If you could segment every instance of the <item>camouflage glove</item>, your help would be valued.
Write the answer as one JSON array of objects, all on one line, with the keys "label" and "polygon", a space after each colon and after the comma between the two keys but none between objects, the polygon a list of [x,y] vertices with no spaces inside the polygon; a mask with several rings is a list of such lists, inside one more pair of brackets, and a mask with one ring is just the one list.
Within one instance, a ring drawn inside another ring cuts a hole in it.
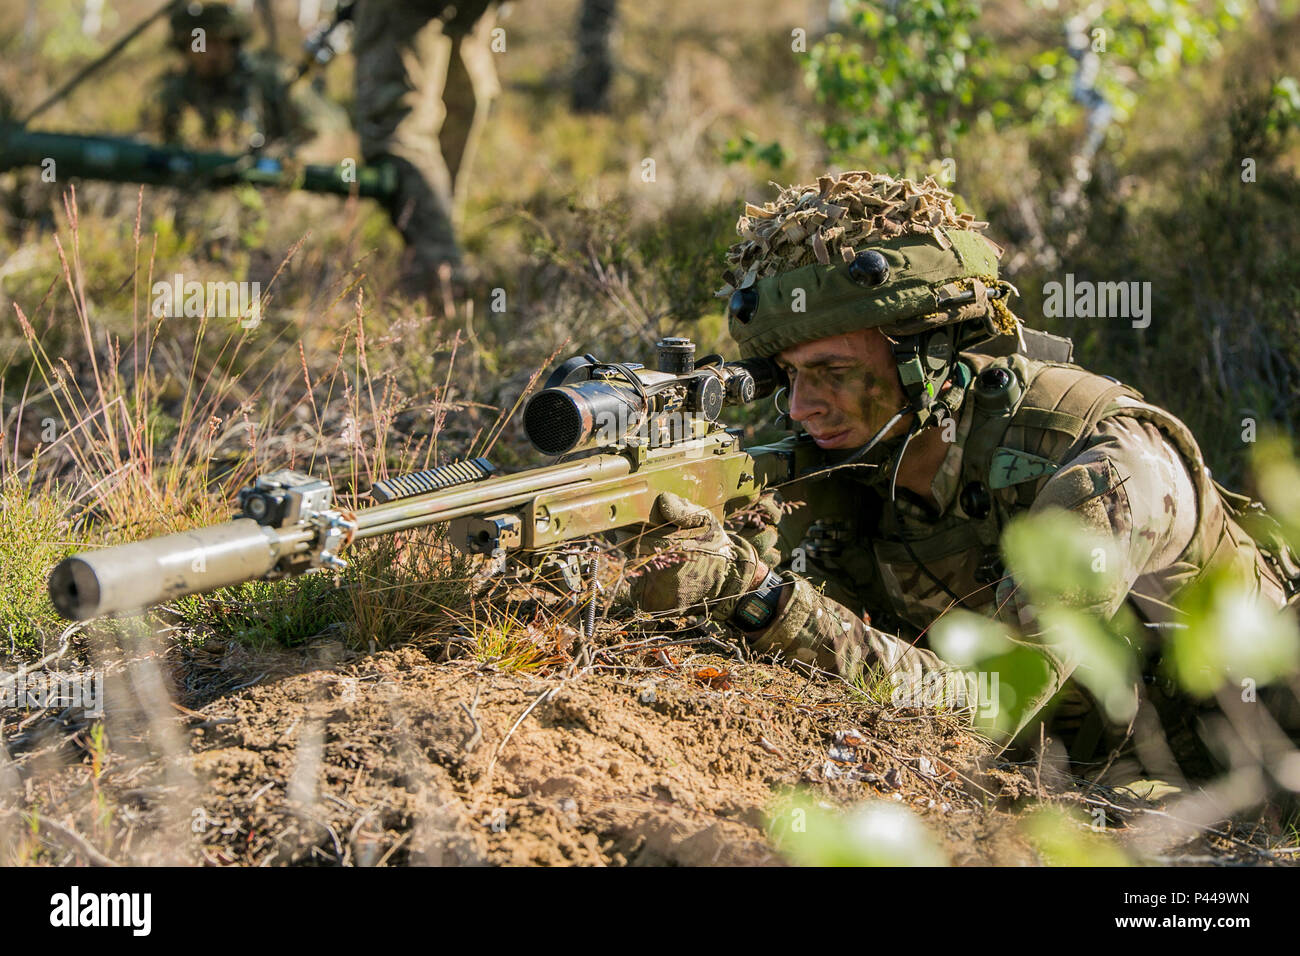
[{"label": "camouflage glove", "polygon": [[714,619],[725,620],[733,612],[737,598],[766,573],[752,544],[739,535],[728,535],[709,511],[675,494],[666,492],[660,495],[652,509],[647,531],[637,538],[634,552],[635,568],[631,589],[631,598],[641,609],[652,612],[680,612],[703,605]]},{"label": "camouflage glove", "polygon": [[769,492],[757,498],[748,506],[727,517],[726,528],[746,540],[753,546],[758,557],[768,568],[774,568],[781,564],[782,556],[778,547],[779,535],[778,528],[783,512],[774,492]]}]

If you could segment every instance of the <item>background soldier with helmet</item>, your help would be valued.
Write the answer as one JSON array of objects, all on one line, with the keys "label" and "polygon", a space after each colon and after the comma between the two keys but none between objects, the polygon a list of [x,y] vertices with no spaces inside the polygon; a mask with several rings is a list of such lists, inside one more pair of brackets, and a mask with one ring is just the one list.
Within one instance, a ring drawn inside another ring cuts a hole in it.
[{"label": "background soldier with helmet", "polygon": [[220,144],[226,148],[259,149],[269,144],[300,141],[310,135],[304,117],[289,95],[288,67],[268,51],[249,51],[246,46],[253,29],[247,17],[224,2],[179,4],[170,15],[171,46],[185,63],[161,76],[152,109],[157,118],[149,124],[158,128],[165,142],[182,140],[182,126],[187,110],[197,114],[207,145]]}]

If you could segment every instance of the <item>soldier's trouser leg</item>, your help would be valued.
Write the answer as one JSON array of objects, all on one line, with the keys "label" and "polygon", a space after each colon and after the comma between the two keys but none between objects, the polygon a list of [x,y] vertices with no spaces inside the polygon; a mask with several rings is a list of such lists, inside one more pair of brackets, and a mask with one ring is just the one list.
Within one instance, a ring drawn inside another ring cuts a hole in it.
[{"label": "soldier's trouser leg", "polygon": [[839,674],[850,681],[862,680],[865,670],[872,669],[890,685],[892,699],[899,704],[957,709],[978,706],[966,675],[946,664],[933,653],[873,627],[846,608],[817,591],[807,580],[795,577],[790,598],[772,625],[750,642],[757,653],[774,654]]},{"label": "soldier's trouser leg", "polygon": [[578,20],[577,59],[571,90],[572,109],[576,112],[600,112],[607,109],[607,95],[613,73],[610,37],[616,13],[617,0],[583,0]]},{"label": "soldier's trouser leg", "polygon": [[474,156],[493,100],[500,92],[495,61],[496,54],[491,48],[491,32],[496,24],[495,10],[489,10],[479,20],[471,33],[454,39],[443,96],[446,113],[439,135],[440,146],[449,174],[454,202],[454,219],[459,223],[459,212],[464,202]]},{"label": "soldier's trouser leg", "polygon": [[355,16],[356,96],[357,129],[366,163],[390,162],[396,169],[398,188],[388,210],[419,267],[431,269],[439,263],[461,259],[451,219],[452,180],[437,139],[446,115],[442,100],[453,44],[429,13],[397,0],[358,0]]}]

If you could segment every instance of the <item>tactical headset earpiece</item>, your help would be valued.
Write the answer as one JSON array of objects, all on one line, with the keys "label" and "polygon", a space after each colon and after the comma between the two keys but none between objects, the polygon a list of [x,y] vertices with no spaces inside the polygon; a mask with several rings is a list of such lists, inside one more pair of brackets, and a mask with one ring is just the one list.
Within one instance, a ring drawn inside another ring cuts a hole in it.
[{"label": "tactical headset earpiece", "polygon": [[944,326],[927,331],[900,337],[892,342],[891,346],[903,390],[909,404],[919,406],[918,418],[924,420],[930,417],[928,412],[938,399],[941,387],[950,376],[955,355],[953,326]]}]

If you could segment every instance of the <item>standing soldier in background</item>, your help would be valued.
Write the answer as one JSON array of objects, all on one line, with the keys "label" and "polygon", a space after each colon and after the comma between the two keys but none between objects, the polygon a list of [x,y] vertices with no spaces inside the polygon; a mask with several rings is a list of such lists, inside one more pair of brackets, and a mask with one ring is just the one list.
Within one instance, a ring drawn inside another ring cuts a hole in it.
[{"label": "standing soldier in background", "polygon": [[170,15],[171,45],[185,60],[184,66],[162,75],[153,108],[159,115],[149,125],[159,129],[166,143],[179,141],[186,110],[193,110],[199,116],[208,146],[259,149],[275,142],[297,142],[308,137],[301,114],[289,97],[287,67],[270,53],[246,51],[245,46],[252,33],[250,21],[226,3],[193,3],[179,5]]},{"label": "standing soldier in background", "polygon": [[354,9],[356,72],[356,123],[366,164],[388,163],[397,170],[398,190],[388,210],[408,246],[401,271],[404,288],[416,295],[439,289],[448,296],[454,281],[464,280],[461,250],[455,235],[453,211],[464,194],[468,170],[492,99],[499,90],[490,42],[495,19],[491,0],[464,0],[453,5],[442,0],[358,0]]}]

